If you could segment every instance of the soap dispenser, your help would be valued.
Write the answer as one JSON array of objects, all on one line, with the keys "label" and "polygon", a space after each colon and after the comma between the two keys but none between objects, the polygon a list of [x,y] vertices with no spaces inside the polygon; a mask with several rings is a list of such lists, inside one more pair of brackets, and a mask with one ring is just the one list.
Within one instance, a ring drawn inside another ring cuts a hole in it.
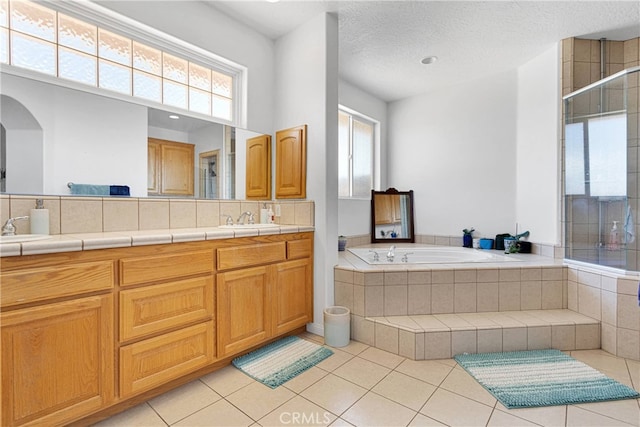
[{"label": "soap dispenser", "polygon": [[30,234],[42,234],[49,235],[49,210],[44,208],[44,204],[43,199],[36,199],[36,204],[35,208],[30,210]]},{"label": "soap dispenser", "polygon": [[266,203],[263,203],[263,207],[260,210],[260,223],[264,224],[269,223],[268,211]]}]

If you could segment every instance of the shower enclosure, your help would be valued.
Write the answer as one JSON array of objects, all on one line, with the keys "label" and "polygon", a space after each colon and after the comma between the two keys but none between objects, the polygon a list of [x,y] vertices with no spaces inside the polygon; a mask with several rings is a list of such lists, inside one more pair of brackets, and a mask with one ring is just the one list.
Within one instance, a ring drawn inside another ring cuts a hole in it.
[{"label": "shower enclosure", "polygon": [[638,80],[640,66],[622,71],[564,97],[564,165],[563,169],[565,222],[564,227],[565,258],[625,270],[638,270],[638,247],[636,235],[638,211],[639,144],[638,139]]}]

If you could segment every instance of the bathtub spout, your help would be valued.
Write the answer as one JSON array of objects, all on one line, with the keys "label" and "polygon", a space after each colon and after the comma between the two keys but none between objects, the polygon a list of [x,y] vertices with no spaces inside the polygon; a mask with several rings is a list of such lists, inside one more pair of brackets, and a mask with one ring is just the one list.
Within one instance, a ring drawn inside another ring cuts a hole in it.
[{"label": "bathtub spout", "polygon": [[387,261],[392,262],[394,261],[396,245],[392,245],[389,250],[386,256],[387,257]]}]

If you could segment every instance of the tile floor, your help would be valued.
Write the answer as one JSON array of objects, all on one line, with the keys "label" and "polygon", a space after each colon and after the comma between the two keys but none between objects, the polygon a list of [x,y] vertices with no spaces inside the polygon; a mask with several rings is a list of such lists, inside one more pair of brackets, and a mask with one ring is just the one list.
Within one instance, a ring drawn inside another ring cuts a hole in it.
[{"label": "tile floor", "polygon": [[[353,341],[348,346],[334,350],[334,355],[276,389],[271,389],[253,380],[231,365],[96,424],[97,427],[122,426],[304,426],[310,425],[331,426],[586,426],[640,426],[640,399],[541,408],[509,410],[499,403],[452,359],[414,361]],[[640,362],[615,357],[601,350],[570,351],[569,354],[624,384],[640,389]],[[302,337],[323,344],[323,337],[303,333]]]}]

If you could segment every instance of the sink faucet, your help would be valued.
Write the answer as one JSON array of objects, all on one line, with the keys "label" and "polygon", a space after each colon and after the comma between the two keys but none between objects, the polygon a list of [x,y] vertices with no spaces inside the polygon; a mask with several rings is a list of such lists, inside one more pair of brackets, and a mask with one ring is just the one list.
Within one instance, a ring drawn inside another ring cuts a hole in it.
[{"label": "sink faucet", "polygon": [[387,253],[386,257],[389,262],[393,262],[394,261],[396,245],[392,245]]},{"label": "sink faucet", "polygon": [[248,216],[248,224],[254,224],[255,222],[254,215],[252,212],[248,211],[246,211],[241,214],[237,220],[236,223],[245,225],[244,224],[244,217],[247,216]]},{"label": "sink faucet", "polygon": [[226,217],[226,225],[229,226],[233,225],[233,220],[231,216],[231,215],[226,214],[222,214],[222,216]]},{"label": "sink faucet", "polygon": [[29,216],[21,216],[17,217],[14,217],[7,220],[2,228],[2,232],[1,235],[4,236],[12,236],[16,235],[16,229],[14,225],[14,222],[18,220],[24,220],[29,219]]}]

